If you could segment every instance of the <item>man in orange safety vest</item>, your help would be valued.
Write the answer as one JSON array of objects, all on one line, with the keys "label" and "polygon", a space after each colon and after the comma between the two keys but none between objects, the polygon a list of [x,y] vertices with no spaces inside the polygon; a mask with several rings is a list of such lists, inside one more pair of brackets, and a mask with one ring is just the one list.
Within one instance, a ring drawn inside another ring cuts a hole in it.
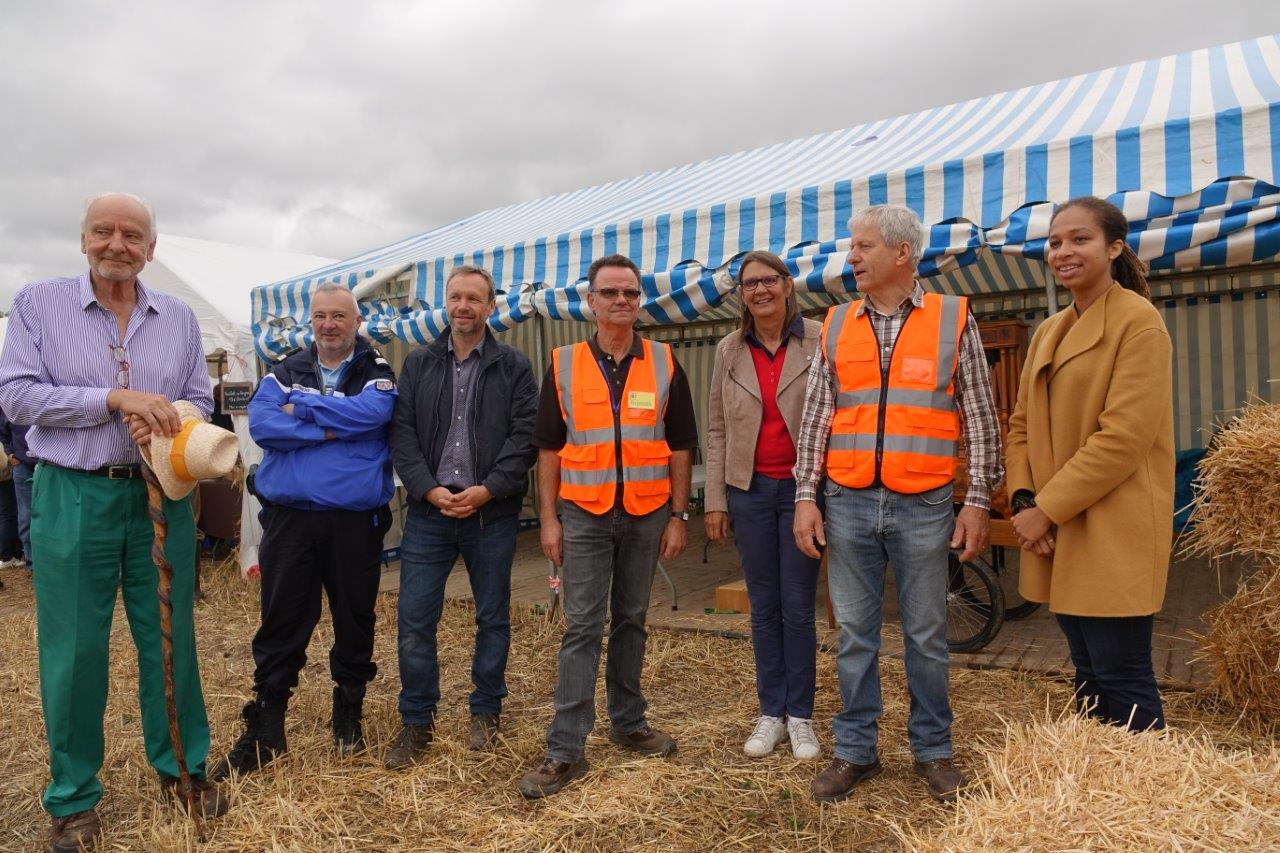
[{"label": "man in orange safety vest", "polygon": [[517,788],[528,799],[552,795],[586,771],[585,742],[595,721],[595,691],[606,613],[610,622],[606,681],[611,741],[642,754],[667,756],[677,748],[673,737],[648,726],[640,683],[646,639],[645,619],[657,560],[674,560],[686,547],[692,454],[699,441],[689,385],[668,344],[640,338],[634,331],[643,295],[639,269],[628,257],[610,254],[589,266],[587,304],[597,320],[597,333],[589,340],[555,349],[544,381],[533,441],[539,449],[539,502],[542,548],[548,558],[562,567],[562,602],[567,625],[559,654],[554,718],[548,733],[545,760],[522,777]]},{"label": "man in orange safety vest", "polygon": [[[926,292],[914,275],[924,249],[924,229],[912,210],[890,204],[863,209],[851,222],[850,264],[862,299],[831,308],[824,323],[820,348],[810,370],[797,453],[795,535],[798,548],[816,558],[822,545],[829,548],[829,593],[841,632],[836,660],[843,708],[834,720],[835,758],[814,780],[812,794],[819,802],[845,799],[857,783],[880,772],[876,743],[882,707],[878,666],[885,567],[893,564],[902,627],[911,707],[908,729],[916,770],[935,798],[949,801],[966,781],[952,763],[946,611],[949,548],[960,549],[960,560],[970,560],[986,547],[991,492],[1003,478],[999,432],[986,362],[978,330],[965,298]],[[952,510],[957,444],[964,433],[969,485],[958,515]]]}]

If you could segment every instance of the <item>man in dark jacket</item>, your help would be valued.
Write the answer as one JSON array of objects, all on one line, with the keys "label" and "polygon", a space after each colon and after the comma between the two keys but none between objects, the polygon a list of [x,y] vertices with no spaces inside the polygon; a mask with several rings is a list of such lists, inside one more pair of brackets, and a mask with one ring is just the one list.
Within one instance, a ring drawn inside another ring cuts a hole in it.
[{"label": "man in dark jacket", "polygon": [[255,700],[244,706],[245,731],[224,760],[212,771],[215,778],[255,770],[286,750],[283,716],[306,659],[306,648],[320,616],[322,588],[327,595],[335,639],[329,658],[333,687],[332,731],[340,755],[353,755],[363,750],[362,706],[366,685],[374,676],[374,606],[379,584],[382,543],[391,518],[387,505],[394,491],[387,436],[396,395],[393,371],[375,348],[356,335],[361,317],[351,292],[339,284],[324,284],[311,295],[311,319],[315,343],[280,360],[260,384],[248,408],[250,434],[265,452],[254,478],[254,489],[262,504],[263,537],[259,549],[261,576],[261,625],[253,641]]},{"label": "man in dark jacket", "polygon": [[527,356],[495,339],[486,324],[495,307],[494,281],[485,269],[468,265],[454,268],[446,283],[446,312],[451,326],[432,345],[415,350],[404,363],[391,433],[392,460],[411,501],[402,538],[398,615],[401,731],[385,762],[389,770],[409,767],[433,739],[436,708],[440,698],[436,640],[447,578],[459,553],[470,575],[477,627],[472,672],[470,748],[487,749],[497,734],[502,699],[506,696],[505,670],[510,640],[509,599],[518,517],[528,486],[528,472],[536,455],[531,440],[539,393]]}]

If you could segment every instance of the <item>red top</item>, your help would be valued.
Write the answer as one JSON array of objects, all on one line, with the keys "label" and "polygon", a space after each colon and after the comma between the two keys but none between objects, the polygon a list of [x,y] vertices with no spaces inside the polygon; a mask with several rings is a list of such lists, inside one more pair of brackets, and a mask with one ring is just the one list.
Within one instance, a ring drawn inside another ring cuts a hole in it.
[{"label": "red top", "polygon": [[772,358],[763,347],[756,345],[749,346],[762,396],[762,420],[754,457],[754,471],[774,479],[788,479],[792,477],[796,458],[795,445],[779,409],[776,400],[779,379],[786,359],[787,347],[785,339]]}]

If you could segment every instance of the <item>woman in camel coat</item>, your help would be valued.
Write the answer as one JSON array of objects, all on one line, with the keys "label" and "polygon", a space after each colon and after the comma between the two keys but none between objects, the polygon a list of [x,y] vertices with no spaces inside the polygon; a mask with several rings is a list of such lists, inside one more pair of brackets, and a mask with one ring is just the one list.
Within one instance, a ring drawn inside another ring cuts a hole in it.
[{"label": "woman in camel coat", "polygon": [[1028,352],[1007,442],[1007,477],[1015,514],[1012,522],[1022,544],[1019,590],[1026,599],[1049,604],[1067,637],[1075,667],[1078,708],[1098,718],[1136,729],[1163,728],[1163,711],[1151,664],[1153,615],[1162,608],[1169,563],[1173,520],[1174,460],[1172,418],[1171,341],[1160,316],[1149,300],[1143,266],[1125,242],[1128,226],[1120,210],[1097,198],[1080,198],[1061,207],[1051,222],[1046,260],[1073,297],[1073,306],[1049,317],[1035,333]]},{"label": "woman in camel coat", "polygon": [[793,537],[795,440],[799,434],[808,371],[818,347],[821,324],[799,316],[792,277],[785,263],[773,253],[757,251],[744,255],[738,275],[742,312],[741,327],[723,338],[717,346],[708,411],[705,520],[709,538],[722,542],[728,535],[730,518],[742,563],[750,605],[757,688],[761,714],[743,748],[750,757],[767,756],[783,738],[789,738],[794,756],[803,759],[816,759],[821,752],[811,722],[816,676],[815,596],[819,562],[799,552]]}]

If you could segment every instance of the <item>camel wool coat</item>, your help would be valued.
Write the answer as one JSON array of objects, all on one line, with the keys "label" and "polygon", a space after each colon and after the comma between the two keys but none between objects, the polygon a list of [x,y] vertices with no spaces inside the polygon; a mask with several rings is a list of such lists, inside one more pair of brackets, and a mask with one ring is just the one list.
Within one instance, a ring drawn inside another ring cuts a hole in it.
[{"label": "camel wool coat", "polygon": [[[707,417],[705,511],[727,512],[726,484],[745,490],[749,488],[753,474],[755,452],[763,415],[761,392],[749,346],[741,331],[735,329],[717,344]],[[805,399],[807,375],[820,343],[821,322],[805,318],[803,322],[804,338],[790,338],[775,400],[794,444],[798,440]]]},{"label": "camel wool coat", "polygon": [[1156,308],[1146,298],[1115,284],[1078,317],[1073,306],[1050,317],[1035,332],[1029,347],[1007,441],[1007,482],[1010,495],[1023,488],[1034,492],[1037,504],[1057,526],[1055,554],[1049,560],[1021,551],[1019,590],[1026,599],[1047,604],[1053,613],[1099,617],[1147,616],[1161,610],[1165,593],[1173,528],[1174,470],[1171,339]]}]

